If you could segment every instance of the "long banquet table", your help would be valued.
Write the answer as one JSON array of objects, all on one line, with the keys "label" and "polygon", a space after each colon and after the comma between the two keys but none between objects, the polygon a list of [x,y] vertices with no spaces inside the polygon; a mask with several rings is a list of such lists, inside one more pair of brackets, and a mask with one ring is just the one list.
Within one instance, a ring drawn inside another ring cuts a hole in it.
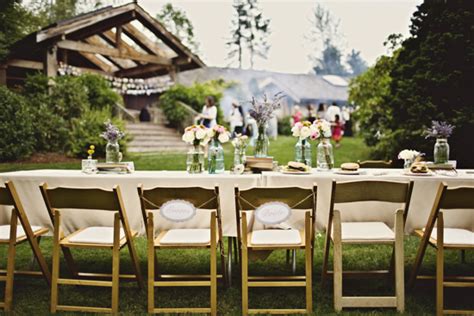
[{"label": "long banquet table", "polygon": [[[104,174],[86,175],[77,170],[37,170],[0,173],[0,182],[12,180],[15,184],[28,216],[32,225],[41,225],[51,228],[52,225],[38,187],[45,181],[49,187],[65,186],[74,187],[99,187],[110,190],[114,185],[120,185],[127,213],[132,229],[144,235],[144,226],[136,187],[141,184],[146,188],[158,186],[178,187],[195,186],[210,188],[220,186],[223,230],[225,236],[236,236],[235,209],[233,191],[236,184],[242,189],[260,186],[286,186],[311,187],[315,182],[318,187],[317,218],[317,229],[321,230],[326,226],[329,207],[331,181],[370,180],[385,180],[406,181],[413,180],[415,184],[406,225],[406,232],[410,233],[413,229],[423,227],[426,223],[434,198],[437,186],[442,180],[450,186],[474,186],[474,175],[464,170],[459,170],[457,176],[436,175],[432,176],[406,176],[401,169],[361,169],[361,175],[341,175],[331,172],[319,172],[315,170],[309,175],[289,175],[276,172],[264,172],[260,175],[256,174],[234,175],[227,173],[216,175],[201,174],[192,176],[183,171],[137,171],[131,174]],[[393,225],[393,216],[394,206],[383,203],[372,203],[362,202],[349,205],[337,205],[342,212],[342,220],[371,221],[380,218]],[[64,227],[67,232],[90,225],[110,225],[112,221],[111,213],[92,214],[89,210],[64,215]],[[472,211],[462,210],[454,216],[445,215],[446,226],[458,226],[474,230],[474,216]],[[182,227],[193,225],[204,226],[209,224],[208,217],[203,212],[195,218],[193,223],[181,223]],[[302,224],[302,217],[295,213],[294,218],[289,220],[290,225],[297,227]],[[0,223],[8,222],[8,212],[0,212]],[[166,228],[166,220],[158,221]]]}]

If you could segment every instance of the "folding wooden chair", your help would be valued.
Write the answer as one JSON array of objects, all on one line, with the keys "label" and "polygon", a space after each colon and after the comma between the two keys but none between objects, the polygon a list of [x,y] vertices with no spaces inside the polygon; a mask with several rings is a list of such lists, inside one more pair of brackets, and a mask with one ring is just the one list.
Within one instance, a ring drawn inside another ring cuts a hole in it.
[{"label": "folding wooden chair", "polygon": [[[440,183],[432,209],[426,225],[424,229],[415,230],[415,235],[421,238],[421,242],[417,254],[408,286],[412,287],[417,279],[436,279],[436,311],[437,315],[450,314],[463,314],[474,315],[474,310],[445,310],[443,298],[444,287],[474,287],[474,277],[464,276],[444,276],[444,250],[474,250],[474,213],[470,221],[466,223],[466,227],[470,226],[471,230],[460,228],[448,228],[444,227],[443,210],[449,212],[453,212],[460,209],[469,209],[474,212],[474,187],[462,187],[448,188],[445,183]],[[418,275],[426,249],[429,244],[436,249],[436,276]]]},{"label": "folding wooden chair", "polygon": [[[12,181],[7,181],[4,187],[0,187],[0,205],[14,206],[11,213],[11,220],[9,225],[0,225],[0,244],[8,245],[7,270],[0,270],[0,281],[5,281],[5,298],[4,302],[0,302],[0,307],[7,311],[12,310],[13,292],[13,286],[14,274],[33,275],[43,275],[49,285],[51,282],[51,275],[45,260],[39,247],[39,241],[42,235],[47,233],[49,229],[38,226],[31,226],[14,185]],[[34,257],[39,266],[41,271],[15,271],[15,262],[16,246],[26,241],[28,241],[32,249]],[[21,223],[18,225],[18,218]]]},{"label": "folding wooden chair", "polygon": [[[42,184],[40,188],[49,213],[54,223],[53,258],[51,294],[51,312],[55,314],[57,310],[68,311],[75,311],[96,312],[117,313],[119,304],[119,278],[136,279],[140,289],[144,285],[139,266],[138,257],[133,242],[137,232],[131,231],[119,188],[115,186],[112,190],[106,190],[95,188],[69,188],[61,187],[48,189],[46,184]],[[84,306],[58,305],[58,285],[65,285],[111,287],[112,291],[111,308]],[[104,211],[114,212],[114,218],[113,227],[88,227],[80,229],[67,236],[63,232],[61,226],[61,209],[79,210],[88,210],[97,212]],[[72,248],[95,249],[112,249],[112,274],[78,272],[70,250]],[[120,274],[119,266],[120,260],[120,251],[124,246],[128,247],[131,258],[134,274],[130,275]],[[60,249],[62,249],[65,256],[66,262],[73,274],[73,278],[60,278],[59,272],[60,268]]]},{"label": "folding wooden chair", "polygon": [[[272,188],[255,188],[241,191],[235,187],[237,228],[240,251],[240,257],[242,280],[242,314],[265,314],[312,313],[312,272],[314,245],[314,227],[316,211],[316,185],[311,189],[305,189],[294,187]],[[292,249],[300,249],[305,251],[305,275],[299,276],[295,275],[287,276],[249,276],[248,267],[248,251],[294,250]],[[248,294],[249,287],[305,287],[306,293],[306,309],[249,309]],[[283,223],[290,216],[292,210],[311,210],[305,212],[305,228],[300,230],[292,229],[287,230],[266,228]],[[254,219],[264,225],[264,230],[250,230],[246,215],[253,215]]]},{"label": "folding wooden chair", "polygon": [[381,160],[368,160],[362,161],[358,160],[358,165],[359,163],[360,168],[392,168],[392,160],[387,161]]},{"label": "folding wooden chair", "polygon": [[[142,213],[147,233],[148,247],[148,313],[209,313],[217,316],[217,278],[223,279],[226,284],[226,266],[224,252],[218,187],[212,190],[198,187],[173,188],[167,187],[157,187],[150,189],[145,189],[139,185],[138,192],[141,203]],[[210,275],[173,275],[155,272],[158,260],[155,251],[161,249],[210,249]],[[210,308],[155,308],[155,287],[191,287],[210,287]],[[163,230],[156,236],[153,210],[160,210],[161,217],[170,224],[189,221],[195,216],[198,210],[210,211],[210,228],[180,228]],[[222,275],[217,275],[217,261],[218,247],[220,252]]]},{"label": "folding wooden chair", "polygon": [[[333,181],[332,188],[331,203],[326,235],[322,273],[323,284],[329,273],[334,275],[334,307],[336,311],[341,311],[345,307],[396,307],[399,312],[404,312],[404,251],[403,247],[404,233],[404,224],[408,211],[413,186],[412,182],[408,183],[384,181],[358,181],[337,183]],[[381,271],[342,271],[342,244],[360,244],[364,245],[383,244],[394,246],[390,269]],[[349,222],[341,223],[341,216],[340,211],[334,209],[334,203],[364,202],[371,201],[388,202],[404,204],[404,209],[396,209],[394,231],[383,222]],[[391,275],[393,264],[395,268],[395,296],[342,296],[342,276],[367,275]],[[334,246],[333,258],[334,264],[334,271],[328,271],[328,261],[331,242]]]}]

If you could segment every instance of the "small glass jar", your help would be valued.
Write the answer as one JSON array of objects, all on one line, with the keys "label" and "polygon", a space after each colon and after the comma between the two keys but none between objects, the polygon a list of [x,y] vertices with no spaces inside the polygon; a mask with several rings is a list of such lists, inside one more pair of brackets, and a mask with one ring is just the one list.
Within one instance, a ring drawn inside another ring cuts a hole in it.
[{"label": "small glass jar", "polygon": [[255,142],[254,152],[254,156],[258,158],[264,158],[268,156],[269,140],[266,131],[266,125],[263,124],[258,126],[258,133],[257,138]]},{"label": "small glass jar", "polygon": [[246,161],[246,146],[242,146],[244,147],[236,147],[234,150],[234,155],[233,164],[234,166],[239,165],[244,165]]},{"label": "small glass jar", "polygon": [[204,170],[204,153],[200,145],[195,145],[188,151],[187,156],[187,172],[191,174],[198,174],[203,172]]},{"label": "small glass jar", "polygon": [[224,157],[224,152],[223,148],[221,144],[218,140],[213,139],[210,146],[209,145],[208,154],[208,173],[211,174],[216,174],[223,173],[225,170]]},{"label": "small glass jar", "polygon": [[95,159],[87,158],[89,159],[83,159],[82,162],[81,169],[83,173],[88,174],[93,174],[97,173],[97,162],[99,162]]},{"label": "small glass jar", "polygon": [[446,138],[437,138],[434,148],[434,163],[439,164],[444,164],[448,163],[449,160],[449,156],[450,148]]},{"label": "small glass jar", "polygon": [[121,161],[122,156],[120,152],[120,147],[118,141],[109,141],[106,146],[106,163],[117,163]]},{"label": "small glass jar", "polygon": [[410,169],[412,164],[413,164],[413,159],[405,159],[404,162],[404,168],[405,170],[409,170]]},{"label": "small glass jar", "polygon": [[299,139],[295,146],[295,161],[298,162],[304,163],[306,165],[310,167],[312,166],[312,162],[311,145],[308,139]]},{"label": "small glass jar", "polygon": [[320,170],[330,170],[333,168],[334,164],[333,147],[329,139],[327,138],[323,138],[320,142],[317,147],[317,168]]}]

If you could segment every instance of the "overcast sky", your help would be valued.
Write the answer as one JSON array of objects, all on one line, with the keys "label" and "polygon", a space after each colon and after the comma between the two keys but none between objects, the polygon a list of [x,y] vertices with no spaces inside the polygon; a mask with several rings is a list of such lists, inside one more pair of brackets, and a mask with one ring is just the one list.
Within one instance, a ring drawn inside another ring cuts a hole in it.
[{"label": "overcast sky", "polygon": [[[264,16],[271,20],[270,25],[272,32],[268,41],[271,45],[267,60],[257,58],[254,68],[275,71],[294,73],[308,73],[311,69],[311,63],[308,57],[312,47],[307,38],[309,33],[311,15],[316,3],[320,3],[336,17],[340,19],[340,32],[343,36],[342,41],[346,54],[353,48],[361,51],[361,55],[369,64],[373,64],[378,56],[385,53],[383,43],[389,34],[396,33],[409,34],[410,18],[422,0],[332,0],[320,1],[298,0],[259,0]],[[171,2],[174,6],[184,10],[194,26],[196,39],[200,46],[199,54],[208,66],[225,66],[229,65],[225,43],[230,37],[231,22],[233,15],[232,0],[174,0],[170,1],[154,0],[139,0],[139,4],[154,16],[166,2]]]}]

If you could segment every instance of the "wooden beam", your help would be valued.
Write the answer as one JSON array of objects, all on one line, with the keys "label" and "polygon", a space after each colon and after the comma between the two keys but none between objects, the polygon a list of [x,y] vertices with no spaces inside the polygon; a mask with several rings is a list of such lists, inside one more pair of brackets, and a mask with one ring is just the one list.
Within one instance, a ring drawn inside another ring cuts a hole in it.
[{"label": "wooden beam", "polygon": [[107,8],[103,10],[89,16],[86,15],[84,18],[77,18],[77,20],[73,20],[69,23],[65,24],[60,24],[57,26],[48,28],[42,31],[37,32],[36,36],[36,40],[38,43],[48,39],[53,38],[59,36],[63,34],[69,34],[92,25],[100,23],[103,21],[117,16],[135,10],[136,5],[132,3],[116,8]]},{"label": "wooden beam", "polygon": [[[125,69],[136,66],[136,63],[128,59],[112,58],[114,57],[107,56],[103,56],[113,64],[120,69]],[[104,41],[99,35],[95,35],[85,39],[85,43],[86,42],[93,45],[106,47],[113,48],[106,40],[105,44]]]},{"label": "wooden beam", "polygon": [[56,77],[58,68],[57,51],[57,47],[55,46],[54,46],[47,48],[46,53],[44,67],[44,72],[47,77]]},{"label": "wooden beam", "polygon": [[28,60],[18,59],[12,59],[7,61],[8,66],[31,69],[42,70],[44,69],[44,64],[40,62]]},{"label": "wooden beam", "polygon": [[0,85],[7,85],[7,65],[0,65]]},{"label": "wooden beam", "polygon": [[116,47],[119,51],[122,50],[122,40],[121,36],[122,32],[122,28],[121,26],[117,26],[116,28],[115,39],[115,45]]},{"label": "wooden beam", "polygon": [[138,5],[136,5],[137,19],[147,28],[152,32],[159,38],[168,46],[176,52],[179,56],[186,55],[191,58],[197,65],[201,67],[205,67],[205,64],[184,45],[181,42],[176,36],[171,33],[159,22],[155,19],[147,12]]},{"label": "wooden beam", "polygon": [[139,46],[147,52],[159,56],[166,58],[167,57],[163,50],[159,47],[144,34],[134,26],[130,23],[123,26],[123,32],[128,36]]},{"label": "wooden beam", "polygon": [[91,44],[68,40],[65,40],[57,42],[58,47],[65,49],[82,52],[94,53],[99,54],[106,56],[120,58],[125,59],[129,59],[164,65],[171,65],[171,60],[167,59],[157,56],[141,54],[136,53],[122,52],[117,49],[103,46],[91,45]]},{"label": "wooden beam", "polygon": [[[103,39],[108,43],[118,48],[116,42],[116,33],[110,30],[107,31],[102,33],[99,36]],[[132,53],[140,53],[137,51],[131,46],[122,40],[121,43],[121,48],[127,52]],[[140,64],[140,62],[136,62],[139,64]]]},{"label": "wooden beam", "polygon": [[82,56],[86,58],[95,65],[105,72],[110,73],[114,72],[116,69],[112,68],[114,67],[106,63],[100,59],[95,55],[91,53],[87,53],[79,52]]},{"label": "wooden beam", "polygon": [[167,67],[160,65],[153,64],[149,64],[147,65],[143,65],[132,68],[120,70],[115,72],[114,75],[120,77],[133,77],[144,74],[155,72],[161,70],[167,69]]}]

